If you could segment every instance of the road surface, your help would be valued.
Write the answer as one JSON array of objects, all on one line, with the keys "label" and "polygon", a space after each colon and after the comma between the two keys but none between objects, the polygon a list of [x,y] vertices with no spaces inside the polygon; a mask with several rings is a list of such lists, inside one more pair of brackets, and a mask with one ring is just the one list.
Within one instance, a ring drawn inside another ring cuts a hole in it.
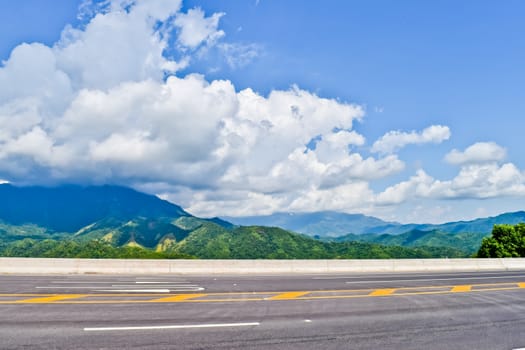
[{"label": "road surface", "polygon": [[0,275],[0,349],[323,349],[525,349],[525,270],[476,273],[373,274],[210,276],[162,275],[153,276],[137,275],[72,275],[38,276]]}]

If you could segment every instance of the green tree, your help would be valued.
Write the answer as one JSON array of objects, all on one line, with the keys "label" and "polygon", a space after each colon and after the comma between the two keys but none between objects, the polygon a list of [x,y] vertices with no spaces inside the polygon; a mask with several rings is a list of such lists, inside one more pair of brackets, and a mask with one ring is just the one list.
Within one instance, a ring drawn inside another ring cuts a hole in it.
[{"label": "green tree", "polygon": [[525,257],[525,223],[521,223],[516,225],[495,225],[492,231],[492,236],[483,239],[481,246],[478,252],[477,256],[483,258],[494,258],[517,257]]}]

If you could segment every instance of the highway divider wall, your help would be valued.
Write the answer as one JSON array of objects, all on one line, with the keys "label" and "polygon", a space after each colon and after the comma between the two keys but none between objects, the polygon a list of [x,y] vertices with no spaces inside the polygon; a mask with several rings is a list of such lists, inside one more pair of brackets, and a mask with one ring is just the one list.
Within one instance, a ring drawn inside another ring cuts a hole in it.
[{"label": "highway divider wall", "polygon": [[255,274],[334,273],[398,272],[483,271],[508,270],[525,270],[525,258],[485,259],[395,259],[373,260],[146,260],[124,259],[66,259],[44,258],[0,258],[0,274],[247,274],[251,273]]}]

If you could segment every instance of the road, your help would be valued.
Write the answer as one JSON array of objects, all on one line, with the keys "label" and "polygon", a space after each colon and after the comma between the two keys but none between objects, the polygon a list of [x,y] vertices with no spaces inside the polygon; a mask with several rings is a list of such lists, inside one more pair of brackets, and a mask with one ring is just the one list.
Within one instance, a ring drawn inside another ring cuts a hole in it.
[{"label": "road", "polygon": [[0,275],[0,349],[307,349],[516,349],[525,348],[525,271],[497,271],[480,273],[375,274],[210,276],[162,275],[155,276],[133,275],[76,275],[34,276]]}]

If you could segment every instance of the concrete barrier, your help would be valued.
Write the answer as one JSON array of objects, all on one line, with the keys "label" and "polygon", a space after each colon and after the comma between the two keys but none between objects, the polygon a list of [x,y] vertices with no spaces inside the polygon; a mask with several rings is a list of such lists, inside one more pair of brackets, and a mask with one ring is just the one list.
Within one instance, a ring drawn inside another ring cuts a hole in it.
[{"label": "concrete barrier", "polygon": [[0,258],[0,274],[253,274],[348,273],[409,272],[484,271],[513,270],[525,270],[525,258],[489,259],[412,259],[384,260],[150,260],[116,259],[58,259],[36,258]]}]

